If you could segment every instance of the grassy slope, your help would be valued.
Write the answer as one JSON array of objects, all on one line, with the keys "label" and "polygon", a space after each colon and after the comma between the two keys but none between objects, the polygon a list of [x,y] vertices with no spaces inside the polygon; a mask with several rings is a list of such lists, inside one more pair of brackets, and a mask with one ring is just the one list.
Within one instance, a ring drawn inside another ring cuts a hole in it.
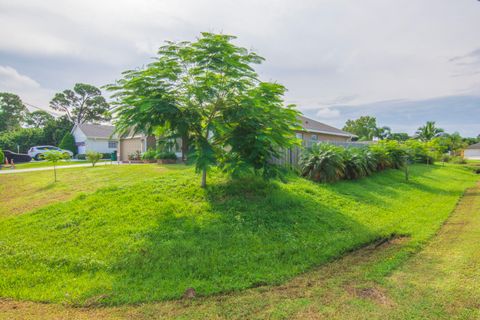
[{"label": "grassy slope", "polygon": [[171,171],[158,178],[148,177],[137,185],[109,188],[28,214],[7,218],[0,222],[0,267],[0,296],[43,301],[86,303],[98,302],[114,304],[139,302],[180,297],[186,288],[194,287],[200,295],[239,289],[267,283],[279,283],[297,274],[375,239],[393,234],[411,235],[410,244],[370,272],[372,277],[387,273],[434,233],[452,210],[463,190],[476,178],[464,169],[455,167],[416,166],[412,168],[412,182],[405,184],[401,171],[389,171],[361,181],[320,186],[292,176],[287,184],[252,181],[228,183],[220,174],[211,179],[212,187],[204,191],[197,187],[198,180],[190,169]]}]

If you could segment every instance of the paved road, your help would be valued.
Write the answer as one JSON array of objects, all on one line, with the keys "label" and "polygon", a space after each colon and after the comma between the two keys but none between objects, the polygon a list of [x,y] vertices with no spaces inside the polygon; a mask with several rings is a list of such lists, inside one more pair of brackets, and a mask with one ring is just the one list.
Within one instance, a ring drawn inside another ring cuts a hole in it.
[{"label": "paved road", "polygon": [[[53,166],[48,166],[50,167],[29,168],[23,169],[16,169],[2,168],[2,170],[0,170],[0,175],[3,174],[10,174],[26,172],[42,171],[49,170],[53,170]],[[60,169],[70,168],[87,167],[92,165],[89,163],[82,163],[84,164],[66,165],[58,166],[55,168]],[[97,166],[108,165],[112,165],[112,163],[110,162],[100,162],[95,165]],[[114,162],[113,161],[113,165],[117,165],[120,163]]]}]

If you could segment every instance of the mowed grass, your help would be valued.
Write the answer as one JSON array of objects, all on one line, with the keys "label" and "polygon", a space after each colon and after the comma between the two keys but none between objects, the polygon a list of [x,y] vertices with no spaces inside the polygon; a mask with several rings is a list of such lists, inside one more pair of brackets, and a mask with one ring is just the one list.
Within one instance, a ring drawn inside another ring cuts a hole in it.
[{"label": "mowed grass", "polygon": [[269,183],[253,178],[230,182],[224,175],[214,172],[210,178],[210,188],[198,188],[198,177],[191,168],[176,167],[155,175],[156,166],[137,166],[136,183],[124,185],[120,183],[88,194],[83,194],[72,200],[48,206],[29,213],[12,215],[0,221],[0,296],[37,301],[70,303],[82,305],[108,304],[112,305],[180,298],[186,288],[194,288],[199,296],[271,284],[279,284],[303,272],[375,240],[396,235],[409,236],[409,244],[368,272],[372,278],[388,274],[435,233],[448,216],[466,187],[473,185],[476,177],[471,171],[455,166],[434,166],[416,165],[411,168],[411,182],[405,183],[402,171],[392,170],[359,181],[320,185],[292,176],[284,183],[276,181]]},{"label": "mowed grass", "polygon": [[[15,164],[15,169],[26,169],[37,168],[52,167],[54,163],[47,161],[32,161],[30,162]],[[67,166],[79,164],[83,164],[90,163],[86,160],[62,160],[55,164],[58,166]],[[111,161],[107,160],[100,160],[97,165],[101,165],[105,163],[105,162],[109,163]],[[10,170],[10,168],[5,168],[2,170]]]},{"label": "mowed grass", "polygon": [[124,165],[102,165],[94,168],[90,167],[80,168],[66,168],[57,171],[58,182],[54,183],[54,175],[53,170],[40,171],[36,172],[19,172],[10,174],[0,175],[0,220],[6,217],[27,212],[44,206],[50,204],[65,201],[77,196],[81,193],[91,193],[100,188],[116,186],[125,186],[138,183],[149,177],[156,177],[168,170],[175,170],[178,166]]}]

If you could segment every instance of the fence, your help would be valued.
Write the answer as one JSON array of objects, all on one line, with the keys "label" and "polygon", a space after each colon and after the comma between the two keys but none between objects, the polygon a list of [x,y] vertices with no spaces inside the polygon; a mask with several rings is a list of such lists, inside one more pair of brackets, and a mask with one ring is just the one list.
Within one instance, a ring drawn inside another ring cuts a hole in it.
[{"label": "fence", "polygon": [[359,148],[364,148],[369,146],[370,142],[347,142],[341,141],[311,141],[304,141],[302,146],[297,146],[289,149],[281,150],[279,158],[275,158],[271,161],[275,164],[282,165],[294,169],[298,169],[300,157],[304,150],[310,148],[312,145],[322,143],[327,143],[348,148],[354,147]]}]

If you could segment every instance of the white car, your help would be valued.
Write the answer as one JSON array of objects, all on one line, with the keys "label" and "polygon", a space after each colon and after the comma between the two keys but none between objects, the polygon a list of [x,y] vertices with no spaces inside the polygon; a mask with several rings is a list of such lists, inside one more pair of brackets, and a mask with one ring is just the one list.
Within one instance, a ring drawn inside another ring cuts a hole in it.
[{"label": "white car", "polygon": [[73,153],[71,151],[58,148],[59,147],[51,146],[46,145],[48,146],[35,146],[30,148],[28,152],[28,155],[36,160],[42,160],[43,158],[43,154],[49,151],[58,151],[66,155],[68,154],[71,157],[73,157]]}]

